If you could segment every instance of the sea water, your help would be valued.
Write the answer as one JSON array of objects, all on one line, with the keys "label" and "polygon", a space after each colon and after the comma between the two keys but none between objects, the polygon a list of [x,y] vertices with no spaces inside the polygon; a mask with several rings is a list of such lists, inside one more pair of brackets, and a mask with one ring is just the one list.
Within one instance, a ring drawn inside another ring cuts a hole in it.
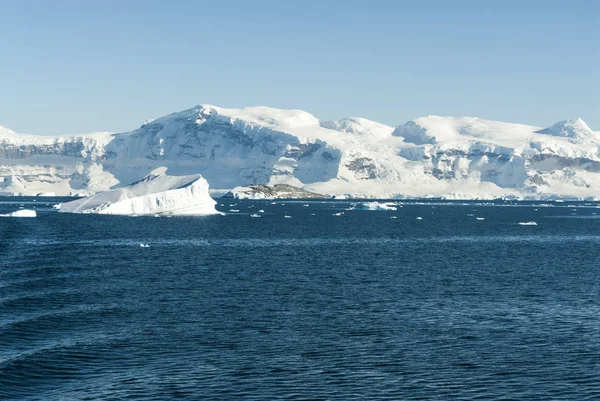
[{"label": "sea water", "polygon": [[402,202],[393,210],[363,210],[353,201],[266,201],[218,200],[218,208],[227,215],[203,217],[132,217],[61,214],[51,207],[61,199],[37,198],[1,198],[0,215],[24,208],[37,210],[37,218],[0,218],[0,399],[256,399],[371,399],[480,399],[583,400],[600,398],[600,209],[597,203],[569,202],[457,202],[427,201]]}]

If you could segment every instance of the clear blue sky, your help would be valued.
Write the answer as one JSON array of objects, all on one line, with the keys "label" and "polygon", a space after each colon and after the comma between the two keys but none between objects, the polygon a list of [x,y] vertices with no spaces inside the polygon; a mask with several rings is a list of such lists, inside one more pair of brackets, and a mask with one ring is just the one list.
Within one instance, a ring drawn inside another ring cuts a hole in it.
[{"label": "clear blue sky", "polygon": [[563,119],[582,117],[592,128],[600,131],[600,1],[504,0],[380,1],[376,0],[180,1],[149,0],[55,1],[0,0],[0,124],[19,132],[47,134],[132,130],[144,120],[205,103],[226,107],[261,105],[303,109],[325,120],[357,115],[395,126],[426,114],[478,117],[546,126]]}]

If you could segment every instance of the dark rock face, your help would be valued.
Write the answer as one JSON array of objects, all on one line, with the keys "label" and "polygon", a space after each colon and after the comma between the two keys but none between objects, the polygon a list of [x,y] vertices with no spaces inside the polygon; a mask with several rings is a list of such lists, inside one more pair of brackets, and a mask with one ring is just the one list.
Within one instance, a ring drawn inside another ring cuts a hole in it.
[{"label": "dark rock face", "polygon": [[239,188],[235,191],[231,191],[224,195],[223,198],[238,198],[240,192],[249,197],[257,197],[269,199],[327,199],[331,198],[330,196],[307,191],[300,188],[285,184],[277,184],[273,185],[261,184],[251,185]]}]

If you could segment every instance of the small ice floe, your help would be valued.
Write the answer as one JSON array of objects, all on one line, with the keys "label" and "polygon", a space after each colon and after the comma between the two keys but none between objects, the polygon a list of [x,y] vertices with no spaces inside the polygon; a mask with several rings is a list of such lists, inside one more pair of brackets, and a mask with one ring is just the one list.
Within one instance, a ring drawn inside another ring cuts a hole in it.
[{"label": "small ice floe", "polygon": [[23,217],[32,218],[37,216],[37,214],[35,210],[23,209],[6,214],[0,214],[0,217]]},{"label": "small ice floe", "polygon": [[254,213],[255,214],[251,214],[250,217],[255,218],[260,218],[261,216],[260,214]]},{"label": "small ice floe", "polygon": [[162,217],[158,214],[154,214],[154,217]]},{"label": "small ice floe", "polygon": [[309,207],[311,205],[307,204],[304,204],[301,206],[305,207]]},{"label": "small ice floe", "polygon": [[57,210],[60,210],[62,204],[60,203],[53,205],[52,207]]},{"label": "small ice floe", "polygon": [[476,220],[481,221],[485,220],[485,218],[481,217],[477,217]]},{"label": "small ice floe", "polygon": [[262,209],[261,209],[257,212],[261,213],[265,213],[266,212]]},{"label": "small ice floe", "polygon": [[471,217],[475,216],[471,213],[468,213],[467,216]]},{"label": "small ice floe", "polygon": [[537,223],[534,221],[529,221],[527,222],[520,222],[517,224],[524,226],[537,226]]},{"label": "small ice floe", "polygon": [[397,210],[397,208],[395,204],[391,204],[379,202],[374,201],[376,202],[368,202],[362,203],[357,207],[363,210],[388,210],[393,211]]},{"label": "small ice floe", "polygon": [[397,219],[397,216],[393,216],[391,217],[389,218],[391,219]]},{"label": "small ice floe", "polygon": [[340,216],[344,214],[344,212],[337,212],[339,213],[334,213],[333,216]]},{"label": "small ice floe", "polygon": [[229,212],[239,212],[239,210],[237,209],[230,209]]},{"label": "small ice floe", "polygon": [[292,218],[292,216],[286,215],[284,215],[284,218]]},{"label": "small ice floe", "polygon": [[278,204],[276,202],[271,202],[270,204],[274,205]]},{"label": "small ice floe", "polygon": [[[317,214],[313,213],[310,213],[311,216],[315,216]],[[594,212],[594,214],[595,214],[595,213]]]},{"label": "small ice floe", "polygon": [[423,218],[421,217],[416,217],[416,220],[423,220]]},{"label": "small ice floe", "polygon": [[141,243],[139,244],[141,248],[149,248],[150,246],[149,244],[145,244]]}]

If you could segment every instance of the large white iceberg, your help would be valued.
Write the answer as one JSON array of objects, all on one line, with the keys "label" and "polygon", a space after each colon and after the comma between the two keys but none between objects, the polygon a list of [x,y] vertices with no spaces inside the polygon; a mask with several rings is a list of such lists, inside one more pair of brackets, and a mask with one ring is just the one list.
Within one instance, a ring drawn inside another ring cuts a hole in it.
[{"label": "large white iceberg", "polygon": [[200,174],[183,176],[169,176],[164,174],[164,169],[157,169],[143,179],[127,186],[62,204],[59,209],[60,212],[77,213],[89,213],[123,215],[203,215],[220,214],[215,208],[216,201],[211,198],[208,191],[209,187],[207,182]]}]

